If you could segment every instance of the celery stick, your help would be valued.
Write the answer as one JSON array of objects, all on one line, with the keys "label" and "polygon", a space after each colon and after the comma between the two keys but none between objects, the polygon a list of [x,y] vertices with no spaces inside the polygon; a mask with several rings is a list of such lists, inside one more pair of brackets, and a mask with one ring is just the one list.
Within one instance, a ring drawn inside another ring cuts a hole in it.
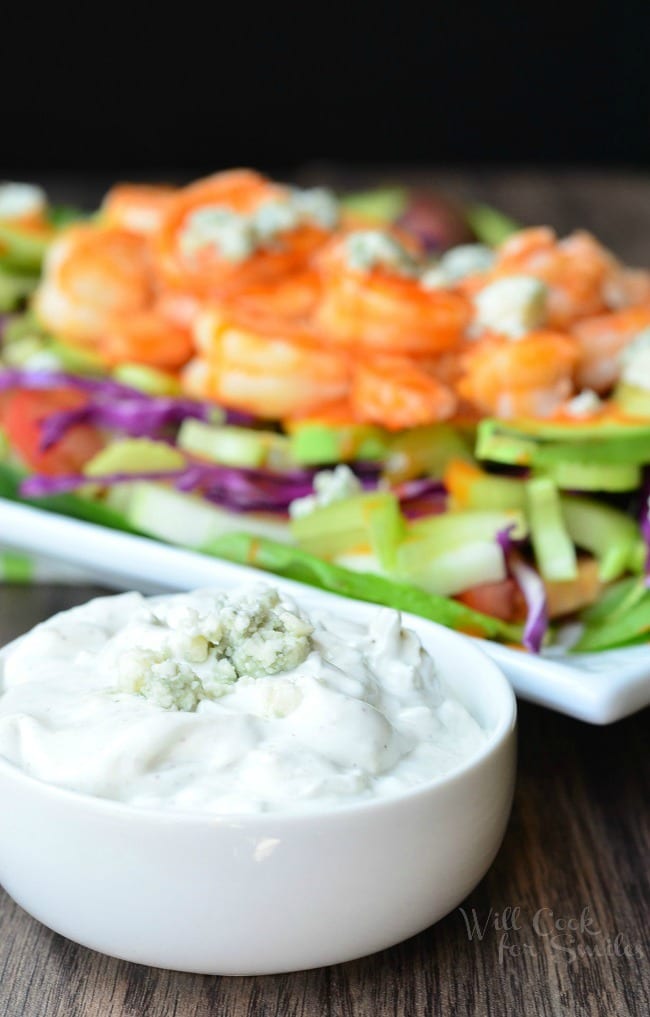
[{"label": "celery stick", "polygon": [[[549,476],[560,489],[587,491],[614,492],[633,491],[641,485],[641,467],[636,464],[622,462],[610,463],[600,462],[560,461],[547,464],[540,472]],[[535,462],[540,461],[535,456]]]},{"label": "celery stick", "polygon": [[528,517],[530,525],[532,542],[537,563],[543,578],[549,581],[567,581],[577,578],[577,561],[575,548],[565,526],[558,490],[549,478],[537,478],[527,482]]},{"label": "celery stick", "polygon": [[268,540],[239,533],[214,541],[202,550],[240,564],[249,565],[341,595],[416,614],[459,631],[510,642],[520,642],[522,629],[520,625],[510,624],[472,610],[453,600],[427,593],[413,585],[400,582],[370,573],[358,573],[324,561],[299,549]]},{"label": "celery stick", "polygon": [[[375,533],[375,541],[382,544],[384,556],[389,553],[386,544],[377,531],[377,523],[371,524],[374,513],[382,513],[381,519],[392,518],[399,512],[396,496],[388,492],[374,492],[353,496],[316,509],[304,516],[291,520],[291,532],[296,541],[305,551],[327,558],[331,558],[359,546],[367,545],[371,540],[371,532]],[[398,525],[393,521],[385,538],[386,542],[398,536]]]},{"label": "celery stick", "polygon": [[391,441],[383,473],[392,485],[425,474],[432,476],[441,476],[450,461],[454,459],[473,460],[467,441],[458,429],[446,424],[438,424],[425,427],[413,428],[397,435]]},{"label": "celery stick", "polygon": [[584,498],[569,496],[563,496],[561,500],[562,513],[566,527],[570,536],[577,545],[592,553],[600,562],[600,579],[604,582],[610,582],[622,576],[630,565],[638,539],[638,527],[633,519],[621,512],[607,505]]},{"label": "celery stick", "polygon": [[515,510],[526,511],[526,488],[525,481],[486,474],[477,478],[468,485],[467,500],[467,508],[470,509],[496,512],[501,511]]}]

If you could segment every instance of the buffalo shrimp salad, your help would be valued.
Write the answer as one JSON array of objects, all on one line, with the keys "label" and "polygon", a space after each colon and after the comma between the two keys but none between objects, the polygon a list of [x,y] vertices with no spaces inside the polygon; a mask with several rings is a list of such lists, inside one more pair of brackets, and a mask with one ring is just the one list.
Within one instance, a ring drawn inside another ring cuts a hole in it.
[{"label": "buffalo shrimp salad", "polygon": [[6,658],[0,684],[0,755],[31,776],[60,787],[144,807],[227,813],[304,810],[396,795],[452,771],[481,751],[487,734],[449,691],[416,634],[402,627],[399,612],[380,607],[365,626],[316,607],[307,613],[270,585],[260,584],[230,591],[208,590],[146,599],[136,592],[103,598],[59,614],[24,637]]},{"label": "buffalo shrimp salad", "polygon": [[0,185],[0,496],[158,539],[441,622],[455,629],[539,652],[551,647],[590,652],[642,642],[650,631],[648,473],[650,462],[650,271],[626,266],[593,236],[581,230],[561,239],[549,227],[522,228],[484,205],[461,208],[432,193],[393,188],[348,195],[278,183],[250,170],[229,170],[181,187],[116,185],[92,215],[53,208],[38,187],[14,184]]}]

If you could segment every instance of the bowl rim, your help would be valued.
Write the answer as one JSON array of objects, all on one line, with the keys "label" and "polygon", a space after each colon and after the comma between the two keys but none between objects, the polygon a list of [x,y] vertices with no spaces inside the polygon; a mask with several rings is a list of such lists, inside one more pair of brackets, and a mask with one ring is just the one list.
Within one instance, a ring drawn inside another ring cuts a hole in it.
[{"label": "bowl rim", "polygon": [[[266,825],[279,826],[286,824],[331,821],[358,813],[362,815],[411,804],[454,786],[486,765],[515,733],[517,724],[517,703],[514,691],[500,666],[469,638],[436,622],[401,611],[405,625],[415,622],[417,628],[431,628],[433,633],[460,645],[481,671],[480,683],[484,691],[487,680],[501,694],[502,706],[494,726],[486,731],[486,740],[476,752],[449,771],[398,793],[313,806],[307,809],[271,809],[260,812],[219,812],[139,805],[103,797],[53,784],[29,774],[0,754],[0,782],[5,779],[24,785],[33,793],[39,793],[53,802],[87,809],[89,814],[97,814],[133,822],[138,820],[166,825],[244,828]],[[8,652],[24,637],[24,633],[0,649],[0,675]],[[454,679],[445,666],[442,671],[442,680],[453,689]],[[369,610],[377,605],[367,604]]]}]

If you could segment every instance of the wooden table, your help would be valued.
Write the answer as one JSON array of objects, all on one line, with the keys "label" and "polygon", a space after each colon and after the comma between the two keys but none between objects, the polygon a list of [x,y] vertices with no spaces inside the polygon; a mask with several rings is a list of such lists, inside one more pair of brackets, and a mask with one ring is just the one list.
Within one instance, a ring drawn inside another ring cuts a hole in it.
[{"label": "wooden table", "polygon": [[[160,1017],[164,1015],[282,1017],[365,1015],[375,1017],[427,1014],[607,1017],[643,1017],[650,1013],[650,943],[648,939],[650,832],[650,767],[648,757],[648,711],[605,729],[594,728],[527,704],[521,704],[519,775],[512,817],[502,850],[489,873],[459,909],[432,928],[392,950],[345,965],[286,976],[225,979],[169,973],[115,961],[79,947],[42,927],[0,892],[0,1017]],[[650,181],[625,175],[455,174],[430,174],[461,194],[495,201],[524,220],[545,219],[563,229],[581,224],[594,228],[623,255],[650,264]],[[90,587],[0,588],[0,645],[53,612],[81,602],[97,591]]]}]

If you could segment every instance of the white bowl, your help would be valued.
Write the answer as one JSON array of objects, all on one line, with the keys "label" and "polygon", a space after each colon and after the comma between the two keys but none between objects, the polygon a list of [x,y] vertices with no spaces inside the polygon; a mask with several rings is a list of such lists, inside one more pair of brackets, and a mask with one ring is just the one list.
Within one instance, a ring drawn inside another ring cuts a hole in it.
[{"label": "white bowl", "polygon": [[[207,974],[240,975],[279,973],[346,961],[390,946],[430,926],[460,903],[487,871],[501,843],[510,811],[515,771],[515,699],[510,686],[496,665],[466,639],[423,619],[405,615],[405,624],[417,631],[449,686],[488,734],[481,751],[454,772],[398,796],[305,813],[273,813],[229,817],[146,810],[57,788],[30,777],[0,759],[0,883],[25,910],[54,930],[83,945],[118,958],[164,968]],[[305,591],[304,598],[363,621],[374,607]]]}]

